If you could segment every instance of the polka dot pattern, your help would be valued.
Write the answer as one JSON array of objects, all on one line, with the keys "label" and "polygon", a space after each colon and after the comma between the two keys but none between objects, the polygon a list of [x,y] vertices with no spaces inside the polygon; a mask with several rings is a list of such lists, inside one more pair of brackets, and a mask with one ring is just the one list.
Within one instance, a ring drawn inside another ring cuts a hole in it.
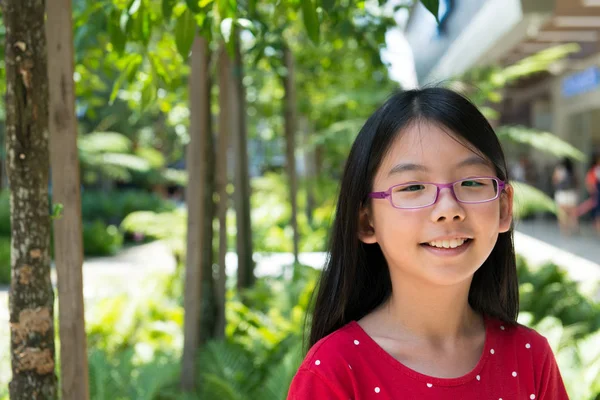
[{"label": "polka dot pattern", "polygon": [[[519,349],[521,352],[525,352],[525,349],[531,349],[532,343],[527,341],[532,339],[529,337],[524,337],[527,339],[519,341],[519,336],[513,335],[512,331],[506,332],[507,330],[504,325],[497,324],[493,331],[495,335],[510,338],[512,347],[508,349],[510,355],[512,351]],[[518,366],[506,360],[503,354],[507,353],[505,348],[501,346],[499,349],[501,351],[494,357],[490,357],[487,362],[487,364],[496,364],[496,369],[499,362],[502,367],[504,376],[505,377],[510,373],[513,378],[515,378],[520,374],[514,368]],[[491,374],[485,369],[480,369],[475,376],[475,380],[471,384],[475,390],[475,385],[480,388],[484,385],[495,385],[494,382],[499,380],[503,381],[507,378],[500,378],[495,372]],[[369,353],[373,349],[371,343],[362,336],[356,334],[355,339],[350,338],[354,346],[347,342],[348,337],[344,341],[350,350],[351,347],[356,354]],[[353,366],[347,362],[353,361],[353,365],[360,361],[349,356],[346,361],[348,368],[353,372],[348,375],[353,377],[353,379],[359,375],[361,370],[361,365],[354,365],[357,369],[356,374],[353,370]],[[486,346],[489,350],[489,354],[495,355],[499,344],[503,343],[503,341],[496,342],[495,340],[490,342],[486,335]],[[432,389],[431,391],[427,391],[430,395],[435,397],[439,394],[438,391],[442,389],[431,382],[421,381],[421,386],[424,382],[427,388]],[[336,364],[323,355],[319,358],[323,358],[325,362],[324,366],[319,369],[320,373],[326,373],[331,366]],[[374,386],[369,385],[366,389],[372,393],[378,394],[383,393],[385,398],[386,387]],[[517,382],[519,385],[526,384],[527,377],[529,376],[527,369],[520,378],[519,380],[512,380],[513,382]],[[319,359],[313,360],[314,366],[321,366],[323,360]],[[536,394],[530,392],[530,394],[526,396],[531,400],[536,400]],[[496,396],[501,395],[503,391],[501,386],[499,386]],[[383,375],[378,377],[381,379],[378,379],[381,384],[385,384]],[[494,399],[503,400],[503,397],[494,397]],[[477,384],[483,381],[487,383]],[[520,330],[517,326],[516,331]],[[492,346],[487,347],[490,343]],[[363,342],[361,346],[361,341]]]}]

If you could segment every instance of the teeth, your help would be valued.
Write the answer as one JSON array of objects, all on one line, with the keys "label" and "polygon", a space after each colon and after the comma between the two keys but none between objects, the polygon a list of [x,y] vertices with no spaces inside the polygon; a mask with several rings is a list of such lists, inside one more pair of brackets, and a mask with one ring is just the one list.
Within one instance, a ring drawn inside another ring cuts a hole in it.
[{"label": "teeth", "polygon": [[460,246],[468,239],[452,239],[450,240],[444,240],[428,242],[429,245],[434,247],[441,248],[455,248]]}]

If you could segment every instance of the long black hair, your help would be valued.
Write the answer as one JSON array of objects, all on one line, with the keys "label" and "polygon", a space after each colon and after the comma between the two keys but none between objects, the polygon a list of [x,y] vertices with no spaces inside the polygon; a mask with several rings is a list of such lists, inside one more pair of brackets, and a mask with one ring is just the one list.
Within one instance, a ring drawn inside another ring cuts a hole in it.
[{"label": "long black hair", "polygon": [[[359,211],[368,203],[374,177],[393,140],[410,124],[421,121],[434,123],[446,128],[464,139],[467,145],[475,151],[485,156],[493,163],[498,178],[508,182],[507,168],[503,151],[495,133],[486,119],[467,98],[451,90],[439,87],[431,87],[426,89],[403,91],[392,95],[365,123],[354,142],[346,163],[329,244],[328,257],[317,288],[311,324],[309,346],[351,321],[360,319],[388,299],[393,289],[387,263],[378,244],[365,244],[359,240]],[[499,234],[496,245],[488,258],[474,275],[469,292],[469,304],[478,312],[504,321],[509,324],[516,323],[518,311],[518,287],[513,239],[513,227],[508,232]]]}]

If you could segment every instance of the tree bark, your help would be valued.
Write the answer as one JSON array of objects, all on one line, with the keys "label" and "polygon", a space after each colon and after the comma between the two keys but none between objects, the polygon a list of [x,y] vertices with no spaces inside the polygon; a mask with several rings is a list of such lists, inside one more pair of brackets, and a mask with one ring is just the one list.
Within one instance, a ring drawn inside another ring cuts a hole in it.
[{"label": "tree bark", "polygon": [[304,139],[304,152],[305,175],[306,205],[306,210],[305,210],[307,218],[309,224],[312,224],[315,201],[314,190],[316,183],[316,164],[315,149],[310,142],[310,136],[312,131],[308,117],[304,116],[300,118],[300,130]]},{"label": "tree bark", "polygon": [[220,338],[224,337],[226,324],[225,311],[226,279],[227,228],[226,219],[229,199],[227,191],[228,177],[228,168],[227,155],[230,135],[236,122],[234,116],[235,102],[232,95],[232,67],[231,59],[224,45],[220,45],[218,63],[219,105],[219,129],[216,167],[217,171],[216,182],[218,196],[219,200],[217,212],[219,223],[219,242],[218,261],[219,269],[217,281],[217,303],[218,311],[215,337]]},{"label": "tree bark", "polygon": [[299,242],[299,236],[297,220],[297,193],[298,189],[295,154],[295,139],[297,127],[296,92],[293,54],[288,46],[284,46],[284,62],[286,69],[286,74],[283,79],[284,93],[284,117],[286,145],[286,149],[287,171],[289,179],[290,198],[291,208],[291,219],[290,223],[293,231],[293,251],[295,264],[298,264]]},{"label": "tree bark", "polygon": [[234,131],[235,158],[235,178],[234,199],[235,203],[237,232],[236,239],[238,264],[237,269],[237,286],[239,290],[251,287],[254,282],[254,270],[250,208],[250,187],[248,166],[247,129],[245,89],[243,83],[243,64],[239,36],[236,36],[235,55],[233,71],[233,81],[235,93],[237,119],[240,125]]},{"label": "tree bark", "polygon": [[47,3],[47,16],[46,29],[49,53],[53,55],[48,59],[50,147],[52,178],[52,196],[54,204],[62,204],[63,208],[62,216],[54,221],[54,239],[59,307],[59,326],[61,349],[61,391],[63,400],[83,400],[89,398],[87,350],[84,316],[83,283],[82,271],[83,259],[83,248],[79,161],[77,143],[77,123],[75,114],[74,57],[71,0],[57,0]]},{"label": "tree bark", "polygon": [[12,272],[9,299],[10,317],[12,380],[9,384],[10,399],[55,399],[57,395],[57,381],[55,373],[55,357],[53,309],[54,295],[50,277],[50,224],[48,194],[49,161],[48,140],[48,79],[46,41],[44,25],[45,9],[43,0],[3,0],[2,4],[3,20],[6,30],[5,56],[7,85],[6,102],[6,121],[7,173],[10,187],[11,221],[11,266]]},{"label": "tree bark", "polygon": [[182,359],[181,388],[186,391],[194,391],[196,384],[196,361],[200,339],[200,331],[203,293],[202,288],[202,262],[205,250],[210,249],[206,242],[204,232],[205,192],[205,159],[203,155],[209,121],[208,109],[205,105],[208,89],[208,68],[206,61],[208,57],[208,44],[206,39],[200,36],[196,36],[192,49],[189,91],[190,105],[190,142],[187,147],[186,160],[188,175],[188,185],[186,197],[188,213],[185,286],[184,305],[185,312],[184,323],[184,347]]},{"label": "tree bark", "polygon": [[[200,329],[200,345],[204,344],[207,341],[215,337],[216,325],[218,309],[217,304],[216,282],[214,278],[213,268],[214,260],[214,249],[213,244],[214,232],[213,223],[215,216],[216,205],[214,200],[215,186],[215,149],[212,125],[211,110],[211,91],[212,83],[210,72],[207,72],[207,79],[208,89],[205,94],[206,97],[205,102],[206,114],[208,118],[206,129],[207,133],[206,138],[205,155],[206,163],[205,178],[206,182],[205,187],[204,232],[205,238],[202,259],[202,309]],[[207,67],[210,71],[210,61],[207,59]]]}]

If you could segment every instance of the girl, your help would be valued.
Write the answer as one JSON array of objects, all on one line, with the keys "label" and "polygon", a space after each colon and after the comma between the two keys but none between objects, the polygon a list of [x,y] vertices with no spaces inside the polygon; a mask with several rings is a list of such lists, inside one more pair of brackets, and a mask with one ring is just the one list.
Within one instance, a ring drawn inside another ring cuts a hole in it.
[{"label": "girl", "polygon": [[548,399],[559,400],[568,399],[556,362],[546,339],[534,331],[518,324],[518,287],[512,235],[512,212],[513,190],[509,183],[503,152],[492,128],[476,107],[460,95],[442,87],[401,92],[393,96],[369,118],[354,142],[344,172],[329,251],[329,257],[321,278],[312,319],[310,350],[293,380],[288,395],[290,400],[437,399]]}]

